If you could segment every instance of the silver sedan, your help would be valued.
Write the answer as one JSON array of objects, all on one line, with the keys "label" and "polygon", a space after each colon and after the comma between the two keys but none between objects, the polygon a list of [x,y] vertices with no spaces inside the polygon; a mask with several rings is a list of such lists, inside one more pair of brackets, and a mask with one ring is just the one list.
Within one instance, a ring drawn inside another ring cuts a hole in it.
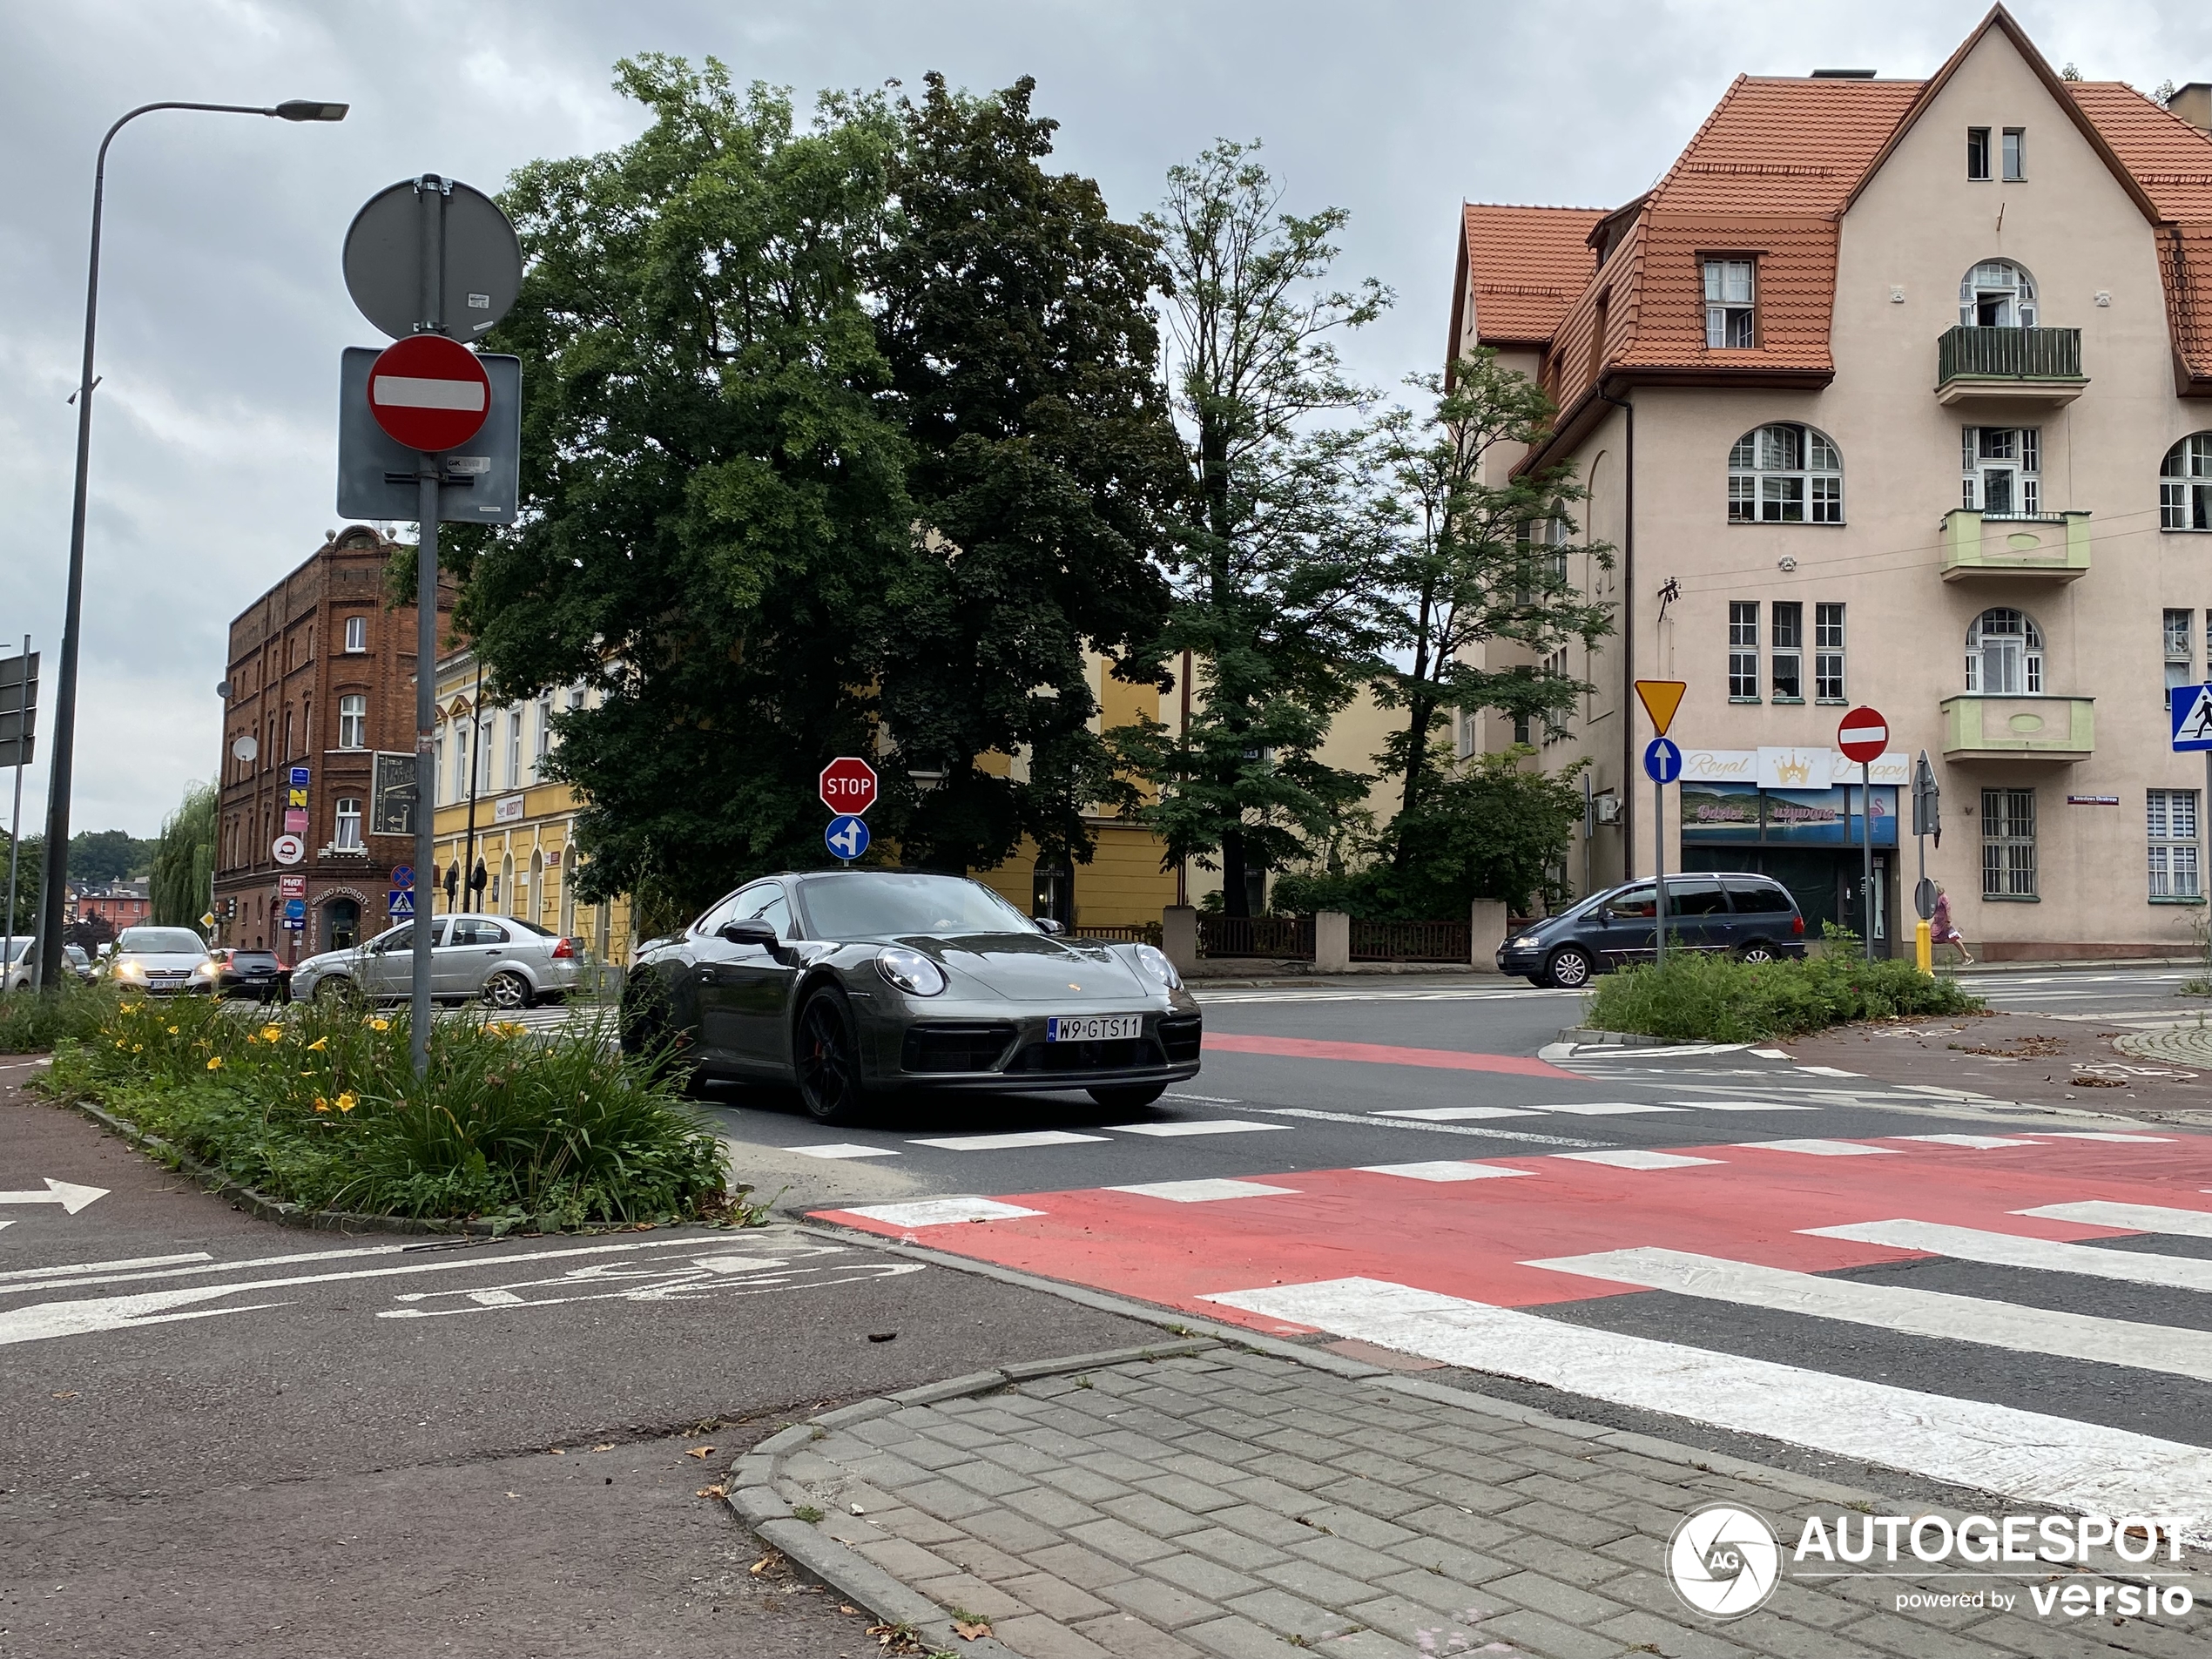
[{"label": "silver sedan", "polygon": [[[442,1002],[480,999],[500,1011],[520,1010],[543,998],[573,991],[581,981],[582,959],[572,941],[519,918],[466,913],[433,920],[432,995]],[[300,962],[293,972],[293,997],[353,997],[380,1001],[404,1000],[411,992],[414,922],[404,922],[357,946],[323,953]]]}]

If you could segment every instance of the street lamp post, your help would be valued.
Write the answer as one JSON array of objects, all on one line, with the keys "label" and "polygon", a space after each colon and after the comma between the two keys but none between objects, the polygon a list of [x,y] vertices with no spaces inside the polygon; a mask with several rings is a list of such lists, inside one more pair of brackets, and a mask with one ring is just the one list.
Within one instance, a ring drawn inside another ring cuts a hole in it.
[{"label": "street lamp post", "polygon": [[46,840],[44,855],[37,972],[40,985],[59,984],[62,971],[64,924],[86,512],[98,282],[105,162],[110,145],[124,126],[143,114],[170,110],[253,115],[296,122],[336,122],[346,118],[347,105],[292,99],[272,107],[170,101],[150,104],[127,112],[110,127],[99,145],[96,163],[80,383],[74,401],[78,404],[74,491],[64,627],[52,734]]}]

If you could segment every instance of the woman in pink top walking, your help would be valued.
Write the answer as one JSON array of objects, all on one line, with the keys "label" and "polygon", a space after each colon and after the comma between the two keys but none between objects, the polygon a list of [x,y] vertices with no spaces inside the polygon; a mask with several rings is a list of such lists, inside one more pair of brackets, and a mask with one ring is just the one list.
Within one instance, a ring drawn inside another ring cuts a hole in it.
[{"label": "woman in pink top walking", "polygon": [[1934,944],[1952,944],[1958,949],[1961,965],[1973,965],[1973,960],[1968,952],[1963,936],[1954,924],[1946,891],[1938,883],[1936,901],[1931,921],[1932,940]]}]

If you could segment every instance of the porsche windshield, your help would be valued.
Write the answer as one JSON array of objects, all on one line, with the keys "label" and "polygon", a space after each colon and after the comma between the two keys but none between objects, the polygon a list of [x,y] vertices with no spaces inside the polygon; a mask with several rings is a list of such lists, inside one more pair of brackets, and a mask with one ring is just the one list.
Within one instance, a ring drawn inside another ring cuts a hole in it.
[{"label": "porsche windshield", "polygon": [[952,876],[871,872],[833,875],[809,880],[802,883],[802,899],[812,937],[832,941],[911,935],[1035,933],[1034,924],[997,894],[973,881]]}]

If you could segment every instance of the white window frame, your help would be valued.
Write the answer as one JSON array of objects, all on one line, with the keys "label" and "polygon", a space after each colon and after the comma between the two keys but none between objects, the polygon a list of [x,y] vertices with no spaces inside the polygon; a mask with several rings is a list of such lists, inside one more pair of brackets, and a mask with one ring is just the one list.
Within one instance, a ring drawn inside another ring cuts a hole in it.
[{"label": "white window frame", "polygon": [[1706,320],[1707,349],[1754,349],[1757,346],[1757,260],[1749,257],[1706,256],[1703,262],[1703,280]]},{"label": "white window frame", "polygon": [[524,782],[523,740],[524,724],[524,711],[518,705],[509,708],[509,715],[507,780],[509,787],[518,787]]},{"label": "white window frame", "polygon": [[2212,429],[2187,435],[2169,449],[2161,464],[2160,478],[2161,529],[2193,534],[2212,532]]},{"label": "white window frame", "polygon": [[1798,601],[1775,601],[1770,610],[1769,686],[1771,701],[1788,703],[1804,702],[1804,604]]},{"label": "white window frame", "polygon": [[552,744],[554,706],[552,694],[548,693],[539,698],[536,705],[537,718],[535,737],[534,759],[533,778],[542,776],[543,760],[550,754]]},{"label": "white window frame", "polygon": [[341,750],[358,751],[368,747],[366,732],[368,698],[364,693],[347,693],[340,696],[337,747]]},{"label": "white window frame", "polygon": [[2193,670],[2192,646],[2195,630],[2195,610],[2168,607],[2162,610],[2161,631],[2167,708],[2171,709],[2173,690],[2197,683]]},{"label": "white window frame", "polygon": [[[2015,261],[1999,257],[1978,261],[1960,280],[1959,314],[1961,327],[2034,327],[2037,324],[2037,290],[2033,277]],[[1980,307],[1986,299],[1998,304],[2004,314],[1989,322],[1980,320]]]},{"label": "white window frame", "polygon": [[1731,702],[1757,702],[1759,698],[1759,605],[1757,601],[1730,601],[1728,621],[1728,692]]},{"label": "white window frame", "polygon": [[470,723],[462,721],[455,723],[454,731],[456,745],[453,778],[454,785],[453,801],[458,802],[466,799],[469,792],[470,764]]},{"label": "white window frame", "polygon": [[495,737],[495,720],[492,715],[486,713],[475,717],[477,729],[475,739],[476,767],[475,787],[478,793],[489,793],[493,788],[492,759]]},{"label": "white window frame", "polygon": [[1821,602],[1815,605],[1814,634],[1814,677],[1816,701],[1824,704],[1842,704],[1847,701],[1846,651],[1846,604],[1840,602]]},{"label": "white window frame", "polygon": [[2042,694],[2044,641],[2039,628],[2028,613],[2009,607],[1993,607],[1975,617],[1967,631],[1966,690],[1968,694],[1989,696],[2031,696]]},{"label": "white window frame", "polygon": [[2003,182],[2022,182],[2026,180],[2025,164],[2025,128],[2014,126],[2002,129],[2000,139],[2000,172]]},{"label": "white window frame", "polygon": [[[1996,519],[2033,519],[2040,516],[2040,427],[2006,428],[1966,426],[1961,428],[1962,508]],[[2007,481],[1998,493],[2011,499],[1994,509],[1989,506],[1993,479],[2000,475]]]},{"label": "white window frame", "polygon": [[2037,818],[2035,789],[1984,788],[1981,792],[1983,865],[1983,895],[1985,899],[2017,899],[2038,897],[2036,843]]},{"label": "white window frame", "polygon": [[363,849],[362,829],[362,802],[360,798],[339,798],[335,804],[334,849],[339,851],[360,851]]},{"label": "white window frame", "polygon": [[1839,524],[1843,523],[1843,471],[1839,448],[1824,433],[1802,422],[1770,422],[1743,435],[1731,448],[1729,461],[1728,518],[1731,523],[1800,523]]},{"label": "white window frame", "polygon": [[2199,796],[2196,790],[2147,789],[2148,892],[2149,898],[2192,900],[2202,897],[2199,866],[2198,827]]},{"label": "white window frame", "polygon": [[1966,129],[1967,138],[1966,176],[1970,181],[1982,182],[1990,181],[1993,176],[1993,158],[1991,139],[1992,129],[1986,126],[1970,126]]},{"label": "white window frame", "polygon": [[361,653],[368,651],[366,616],[349,616],[344,619],[344,649],[347,653]]}]

